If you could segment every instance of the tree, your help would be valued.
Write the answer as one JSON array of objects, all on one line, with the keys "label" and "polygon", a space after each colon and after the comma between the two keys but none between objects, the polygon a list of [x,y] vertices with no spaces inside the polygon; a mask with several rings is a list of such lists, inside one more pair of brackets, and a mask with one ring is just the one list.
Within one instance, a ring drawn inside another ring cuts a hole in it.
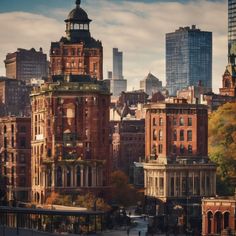
[{"label": "tree", "polygon": [[124,206],[128,206],[134,204],[136,204],[139,199],[140,201],[141,196],[140,195],[133,186],[134,185],[129,184],[128,179],[124,172],[120,171],[116,171],[111,174],[112,195],[112,199],[117,203],[120,205]]},{"label": "tree", "polygon": [[229,188],[229,183],[233,183],[236,178],[236,103],[227,103],[222,106],[218,108],[218,110],[211,114],[209,118],[209,155],[212,161],[216,163],[217,165],[218,184],[222,185],[220,189],[222,191],[222,186],[226,186],[227,188],[223,190],[227,192],[233,192]]}]

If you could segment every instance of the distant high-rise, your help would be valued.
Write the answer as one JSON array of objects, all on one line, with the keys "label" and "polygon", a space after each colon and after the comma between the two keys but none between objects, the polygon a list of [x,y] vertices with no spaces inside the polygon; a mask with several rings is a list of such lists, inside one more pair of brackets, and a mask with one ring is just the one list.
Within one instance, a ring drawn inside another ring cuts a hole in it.
[{"label": "distant high-rise", "polygon": [[113,79],[115,79],[119,80],[123,79],[123,52],[119,51],[118,48],[113,48]]},{"label": "distant high-rise", "polygon": [[188,27],[180,28],[174,32],[166,34],[166,72],[167,88],[169,91],[170,95],[176,95],[177,90],[193,85],[197,86],[200,81],[205,88],[212,89],[212,33],[204,31],[198,30],[194,24],[192,28]]},{"label": "distant high-rise", "polygon": [[42,77],[47,77],[48,75],[48,68],[47,55],[43,53],[43,51],[41,47],[39,51],[37,51],[33,48],[29,50],[19,48],[16,52],[7,54],[5,61],[6,75],[7,77],[19,80],[23,80],[24,81],[28,84],[30,84],[31,79],[42,79]]},{"label": "distant high-rise", "polygon": [[229,62],[235,64],[236,50],[236,20],[235,22],[236,16],[236,0],[228,0],[228,50]]},{"label": "distant high-rise", "polygon": [[113,96],[116,97],[120,95],[120,93],[127,90],[127,80],[124,79],[123,74],[123,52],[121,52],[117,49],[119,48],[113,48],[113,68],[112,79],[110,85],[110,89]]}]

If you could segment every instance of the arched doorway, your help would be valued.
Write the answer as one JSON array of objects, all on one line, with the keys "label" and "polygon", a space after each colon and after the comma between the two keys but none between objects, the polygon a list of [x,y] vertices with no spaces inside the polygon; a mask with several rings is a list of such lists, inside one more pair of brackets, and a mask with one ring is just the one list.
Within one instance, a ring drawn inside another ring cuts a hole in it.
[{"label": "arched doorway", "polygon": [[222,230],[222,213],[218,211],[218,212],[215,213],[214,220],[215,229],[215,233],[220,234]]},{"label": "arched doorway", "polygon": [[207,215],[207,230],[208,234],[211,234],[212,232],[212,222],[213,216],[212,212],[208,212]]}]

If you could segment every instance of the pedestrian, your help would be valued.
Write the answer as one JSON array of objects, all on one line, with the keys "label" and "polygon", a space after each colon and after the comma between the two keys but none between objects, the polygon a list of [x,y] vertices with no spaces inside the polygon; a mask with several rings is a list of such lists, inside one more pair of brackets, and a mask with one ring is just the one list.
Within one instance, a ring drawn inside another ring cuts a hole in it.
[{"label": "pedestrian", "polygon": [[127,236],[129,236],[130,230],[128,227],[127,232]]},{"label": "pedestrian", "polygon": [[138,235],[141,236],[141,232],[140,230]]}]

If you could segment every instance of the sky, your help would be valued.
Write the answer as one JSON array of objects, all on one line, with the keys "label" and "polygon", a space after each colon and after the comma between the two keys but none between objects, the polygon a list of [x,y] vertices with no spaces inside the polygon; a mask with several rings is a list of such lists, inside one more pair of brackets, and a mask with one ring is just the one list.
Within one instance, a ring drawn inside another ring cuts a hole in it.
[{"label": "sky", "polygon": [[[227,62],[227,0],[180,0],[176,1],[160,0],[81,0],[81,7],[87,12],[89,17],[92,21],[90,30],[93,37],[102,41],[104,50],[104,79],[107,79],[107,71],[112,70],[112,48],[116,47],[123,52],[123,58],[124,76],[128,81],[128,90],[139,89],[139,81],[145,77],[150,72],[163,81],[164,86],[166,84],[165,77],[165,34],[174,31],[180,27],[195,25],[203,31],[209,31],[213,32],[213,90],[217,92],[222,83],[222,78]],[[65,25],[64,21],[69,13],[75,6],[75,0],[0,0],[0,27],[1,31],[0,36],[0,75],[5,75],[5,71],[4,60],[7,53],[16,51],[18,47],[29,49],[33,47],[37,49],[42,47],[44,52],[48,54],[51,42],[58,41],[61,37],[65,35]]]}]

